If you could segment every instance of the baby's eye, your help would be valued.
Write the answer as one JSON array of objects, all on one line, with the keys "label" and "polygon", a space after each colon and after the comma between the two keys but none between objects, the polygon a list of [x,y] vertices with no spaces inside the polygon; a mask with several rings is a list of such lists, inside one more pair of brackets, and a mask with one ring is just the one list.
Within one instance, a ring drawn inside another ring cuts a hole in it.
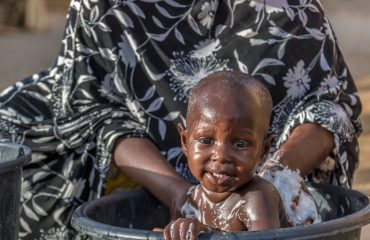
[{"label": "baby's eye", "polygon": [[214,140],[212,138],[208,137],[201,137],[197,140],[201,143],[204,144],[209,145],[214,143]]},{"label": "baby's eye", "polygon": [[234,149],[241,150],[245,150],[248,146],[249,145],[248,141],[242,140],[236,140],[235,142],[234,140],[233,147]]}]

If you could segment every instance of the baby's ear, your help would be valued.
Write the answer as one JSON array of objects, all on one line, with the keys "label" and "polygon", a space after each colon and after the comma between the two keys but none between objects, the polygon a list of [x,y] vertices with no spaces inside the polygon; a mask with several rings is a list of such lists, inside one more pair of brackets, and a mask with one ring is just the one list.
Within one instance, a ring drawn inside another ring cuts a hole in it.
[{"label": "baby's ear", "polygon": [[182,150],[185,156],[187,157],[187,143],[186,128],[181,124],[183,123],[178,123],[177,126],[178,131],[180,136],[181,142]]},{"label": "baby's ear", "polygon": [[275,138],[275,136],[273,135],[266,134],[263,141],[263,147],[260,162],[260,164],[263,164],[266,160],[268,156],[269,152],[270,149]]}]

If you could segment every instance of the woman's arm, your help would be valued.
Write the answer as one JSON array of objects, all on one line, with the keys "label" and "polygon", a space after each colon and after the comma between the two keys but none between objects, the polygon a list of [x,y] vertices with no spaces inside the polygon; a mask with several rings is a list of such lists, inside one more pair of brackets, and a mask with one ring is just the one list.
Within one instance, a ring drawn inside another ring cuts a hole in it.
[{"label": "woman's arm", "polygon": [[168,163],[154,144],[149,139],[143,138],[124,138],[119,141],[114,151],[113,161],[123,173],[142,185],[147,189],[158,199],[170,209],[172,214],[177,214],[186,197],[186,193],[191,185],[175,172],[174,168]]},{"label": "woman's arm", "polygon": [[333,149],[334,145],[333,135],[329,131],[318,125],[310,123],[307,123],[302,125],[297,126],[287,140],[277,151],[278,156],[281,163],[286,166],[293,170],[298,169],[303,177],[310,173],[313,170],[320,165],[320,164],[330,153]]},{"label": "woman's arm", "polygon": [[[267,160],[260,170],[260,175],[272,182],[281,195],[289,222],[294,226],[320,222],[321,221],[317,210],[315,202],[308,192],[303,183],[303,177],[319,166],[324,159],[330,154],[334,146],[333,135],[327,130],[316,124],[306,123],[296,127],[291,134],[285,143],[282,144],[279,149],[275,152],[273,157]],[[282,169],[280,164],[289,168],[287,169]]]}]

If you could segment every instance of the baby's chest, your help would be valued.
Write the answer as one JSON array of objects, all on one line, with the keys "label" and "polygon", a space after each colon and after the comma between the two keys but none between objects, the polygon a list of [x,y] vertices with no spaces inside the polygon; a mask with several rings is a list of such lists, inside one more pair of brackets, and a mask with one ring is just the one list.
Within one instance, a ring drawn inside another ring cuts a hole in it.
[{"label": "baby's chest", "polygon": [[245,225],[240,219],[238,212],[238,209],[234,209],[233,211],[225,211],[225,209],[219,208],[212,208],[214,209],[209,209],[203,212],[202,213],[201,221],[205,224],[219,230],[230,232],[231,231],[246,231],[247,229]]}]

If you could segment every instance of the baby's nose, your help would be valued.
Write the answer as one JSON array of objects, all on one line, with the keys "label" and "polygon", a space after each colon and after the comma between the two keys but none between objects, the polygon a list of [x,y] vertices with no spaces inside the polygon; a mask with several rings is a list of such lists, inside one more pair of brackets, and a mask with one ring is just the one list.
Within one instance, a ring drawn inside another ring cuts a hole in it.
[{"label": "baby's nose", "polygon": [[220,143],[215,144],[215,145],[213,153],[212,158],[214,161],[223,162],[230,162],[231,160],[230,151],[228,146],[226,145],[228,144]]}]

